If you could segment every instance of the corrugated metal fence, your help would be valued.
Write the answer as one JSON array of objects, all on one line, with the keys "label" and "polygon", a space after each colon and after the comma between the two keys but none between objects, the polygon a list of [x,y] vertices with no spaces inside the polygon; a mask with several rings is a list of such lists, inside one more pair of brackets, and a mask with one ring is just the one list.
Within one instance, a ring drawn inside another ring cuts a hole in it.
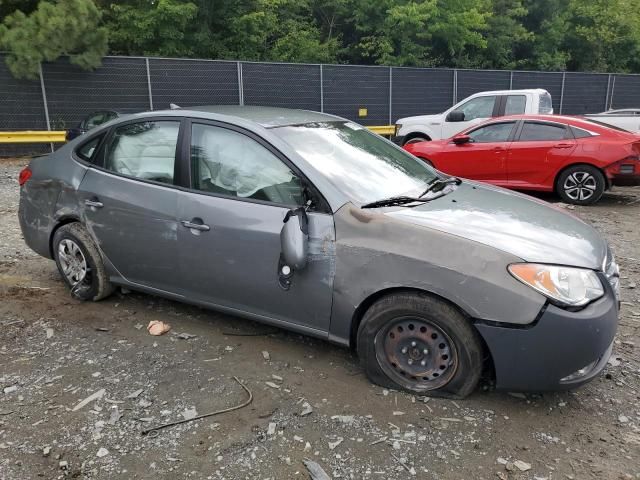
[{"label": "corrugated metal fence", "polygon": [[[404,116],[441,112],[459,100],[478,91],[499,89],[544,88],[552,94],[555,112],[570,114],[594,113],[609,108],[640,107],[640,75],[415,68],[368,66],[268,63],[135,57],[105,57],[101,67],[91,72],[82,71],[64,59],[42,65],[40,78],[35,81],[16,80],[12,77],[0,55],[0,130],[59,130],[74,126],[90,112],[102,109],[114,109],[125,112],[166,109],[171,102],[183,106],[210,104],[237,104],[277,106],[318,110],[343,116],[367,125],[390,124]],[[30,153],[46,147],[17,147],[4,145],[0,155]],[[367,108],[367,117],[359,117],[360,108]]]}]

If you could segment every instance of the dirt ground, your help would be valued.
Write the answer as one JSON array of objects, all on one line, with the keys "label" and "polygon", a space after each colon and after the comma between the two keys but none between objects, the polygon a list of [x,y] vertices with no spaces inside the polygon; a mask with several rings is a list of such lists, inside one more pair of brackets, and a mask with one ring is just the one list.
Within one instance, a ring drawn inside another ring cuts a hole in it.
[{"label": "dirt ground", "polygon": [[[137,293],[119,293],[99,303],[83,303],[73,300],[57,273],[54,262],[37,256],[24,245],[17,222],[19,161],[0,161],[0,479],[72,478],[165,479],[309,479],[303,459],[315,460],[333,479],[640,479],[640,288],[640,189],[616,189],[595,206],[574,208],[572,212],[594,224],[612,242],[622,273],[623,304],[614,354],[603,376],[574,392],[528,396],[479,390],[465,401],[424,399],[370,385],[351,352],[327,343],[236,318]],[[253,402],[242,409],[160,430],[156,436],[142,434],[143,429],[244,403],[247,397],[234,375],[253,393]],[[150,336],[145,328],[151,319],[170,323],[173,331],[161,337]],[[83,406],[80,402],[94,393],[99,397]]]}]

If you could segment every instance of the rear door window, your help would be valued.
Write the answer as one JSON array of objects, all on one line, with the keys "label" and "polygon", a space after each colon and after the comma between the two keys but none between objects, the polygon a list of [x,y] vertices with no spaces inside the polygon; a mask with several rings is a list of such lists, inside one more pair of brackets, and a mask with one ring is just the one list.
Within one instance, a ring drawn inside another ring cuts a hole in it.
[{"label": "rear door window", "polygon": [[503,122],[486,125],[478,128],[468,133],[469,136],[474,143],[486,143],[505,142],[509,140],[513,128],[516,122],[512,121],[510,122]]},{"label": "rear door window", "polygon": [[505,115],[517,115],[525,113],[526,103],[526,95],[508,95],[506,99],[505,110]]},{"label": "rear door window", "polygon": [[567,138],[567,131],[564,125],[551,124],[547,123],[525,122],[519,137],[519,141],[548,141],[559,140]]},{"label": "rear door window", "polygon": [[169,184],[174,184],[174,170],[177,142],[180,125],[179,121],[149,121],[127,124],[115,128],[107,143],[104,156],[106,169],[122,175],[147,180]]}]

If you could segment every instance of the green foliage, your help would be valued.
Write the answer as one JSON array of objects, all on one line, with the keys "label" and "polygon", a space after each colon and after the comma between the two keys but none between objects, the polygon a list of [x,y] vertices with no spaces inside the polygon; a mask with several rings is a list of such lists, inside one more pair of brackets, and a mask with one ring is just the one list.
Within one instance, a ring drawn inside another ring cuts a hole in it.
[{"label": "green foliage", "polygon": [[6,60],[9,68],[13,75],[19,78],[37,78],[40,61],[52,61],[63,55],[68,55],[72,63],[86,69],[94,68],[100,65],[102,56],[107,53],[107,30],[99,26],[102,14],[91,0],[59,0],[54,3],[43,1],[39,3],[37,9],[28,14],[18,10],[6,16],[0,26],[0,48],[10,52]]},{"label": "green foliage", "polygon": [[194,52],[192,39],[190,35],[192,22],[197,14],[198,8],[194,3],[177,0],[140,0],[132,2],[122,2],[109,5],[106,17],[106,24],[109,31],[109,44],[113,54],[186,57],[192,56]]},{"label": "green foliage", "polygon": [[8,62],[15,74],[33,76],[39,62],[69,54],[73,62],[87,68],[96,67],[108,41],[108,51],[113,54],[298,62],[351,63],[409,66],[469,67],[511,69],[519,68],[551,70],[640,71],[640,0],[219,0],[10,0],[0,0],[0,48],[11,51]]}]

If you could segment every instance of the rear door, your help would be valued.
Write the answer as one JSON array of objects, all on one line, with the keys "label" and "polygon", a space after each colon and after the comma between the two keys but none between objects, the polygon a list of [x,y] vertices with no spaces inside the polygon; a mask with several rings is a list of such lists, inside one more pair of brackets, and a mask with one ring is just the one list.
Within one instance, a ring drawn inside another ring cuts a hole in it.
[{"label": "rear door", "polygon": [[335,257],[333,250],[335,235],[333,217],[327,210],[319,207],[320,201],[309,212],[310,260],[304,269],[294,272],[289,289],[284,288],[280,281],[281,231],[288,211],[305,204],[307,198],[319,198],[318,194],[308,194],[315,190],[279,152],[254,134],[227,124],[194,120],[189,130],[191,185],[179,194],[178,258],[181,277],[189,296],[200,301],[255,315],[263,319],[292,323],[316,333],[328,331],[331,309]]},{"label": "rear door", "polygon": [[520,187],[547,190],[552,187],[553,179],[558,170],[567,160],[575,150],[576,142],[568,127],[561,123],[542,121],[526,120],[521,123],[515,138],[510,147],[507,163],[509,185],[514,188]]},{"label": "rear door", "polygon": [[436,167],[446,173],[467,178],[485,181],[498,185],[504,185],[507,181],[507,168],[506,161],[510,140],[516,125],[516,121],[496,121],[467,132],[471,140],[470,142],[461,144],[448,143],[442,152],[438,152]]},{"label": "rear door", "polygon": [[96,240],[102,252],[124,278],[137,284],[172,292],[180,290],[176,280],[177,258],[176,252],[177,226],[176,152],[181,122],[175,119],[157,118],[127,122],[114,127],[105,141],[98,163],[89,168],[79,187],[78,191],[83,210],[84,223]]}]

